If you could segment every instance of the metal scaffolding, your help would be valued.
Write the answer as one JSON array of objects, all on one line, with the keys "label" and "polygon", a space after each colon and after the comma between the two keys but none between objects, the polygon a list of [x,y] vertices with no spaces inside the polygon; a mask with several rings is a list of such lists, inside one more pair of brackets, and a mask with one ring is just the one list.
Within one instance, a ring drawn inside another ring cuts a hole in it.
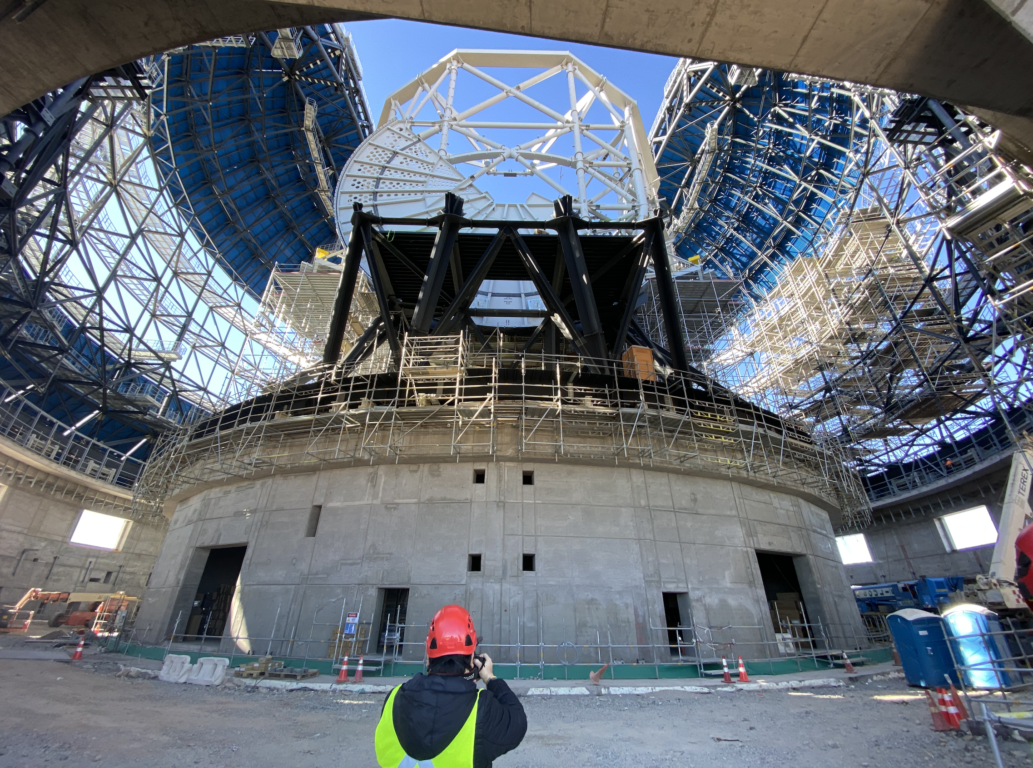
[{"label": "metal scaffolding", "polygon": [[[848,463],[862,475],[871,499],[902,491],[886,477],[899,463],[922,458],[934,471],[922,475],[932,482],[972,465],[971,435],[997,424],[1013,437],[1030,397],[1029,343],[1032,187],[1030,170],[998,151],[999,132],[955,108],[935,101],[799,76],[758,72],[736,91],[743,76],[713,63],[684,61],[668,83],[667,115],[680,114],[682,121],[658,119],[652,138],[666,148],[702,135],[671,201],[674,209],[668,232],[683,257],[692,246],[697,266],[675,276],[712,300],[681,309],[696,364],[738,393],[809,427],[818,441],[843,446]],[[722,145],[709,140],[728,118],[727,92],[749,97],[750,82],[767,77],[781,81],[768,105]],[[792,172],[766,159],[777,155],[778,136],[787,132],[810,136],[809,149],[826,143],[830,154],[819,167],[806,151],[797,158],[812,173]],[[780,101],[787,89],[811,109],[805,123]],[[660,338],[657,310],[647,300],[642,323]],[[745,169],[762,169],[751,185],[731,183],[731,200],[725,179],[745,179]],[[724,102],[706,91],[716,79],[728,88]],[[658,156],[658,167],[667,181],[675,164]],[[743,232],[765,237],[765,249],[743,240]],[[818,202],[810,212],[794,201],[809,194]],[[778,197],[788,177],[796,191]]]},{"label": "metal scaffolding", "polygon": [[264,395],[166,436],[137,487],[138,497],[161,500],[202,483],[265,476],[289,470],[316,470],[388,462],[442,460],[567,460],[692,472],[769,484],[812,495],[818,502],[839,507],[850,521],[864,520],[867,508],[861,487],[832,445],[815,443],[807,432],[712,385],[706,377],[690,372],[674,372],[654,380],[630,378],[608,361],[524,351],[524,340],[495,335],[489,346],[460,336],[406,336],[398,363],[385,356],[377,371],[322,365],[269,389]]}]

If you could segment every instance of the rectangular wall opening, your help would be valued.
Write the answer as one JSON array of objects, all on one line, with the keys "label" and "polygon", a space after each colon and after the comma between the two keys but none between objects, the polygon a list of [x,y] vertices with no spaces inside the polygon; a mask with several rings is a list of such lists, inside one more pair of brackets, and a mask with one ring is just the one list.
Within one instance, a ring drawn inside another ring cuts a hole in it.
[{"label": "rectangular wall opening", "polygon": [[322,510],[322,505],[313,505],[308,518],[305,537],[310,538],[315,537],[317,533]]},{"label": "rectangular wall opening", "polygon": [[482,569],[482,554],[470,554],[468,557],[468,572],[480,572]]},{"label": "rectangular wall opening", "polygon": [[786,554],[758,551],[756,553],[769,610],[771,624],[775,632],[789,634],[796,638],[805,638],[809,636],[806,627],[808,612],[793,556]]},{"label": "rectangular wall opening", "polygon": [[667,638],[673,656],[681,657],[683,655],[682,644],[691,642],[691,622],[688,604],[688,594],[683,592],[662,592],[665,626],[667,630]]},{"label": "rectangular wall opening", "polygon": [[485,484],[486,480],[486,469],[474,469],[474,484]]},{"label": "rectangular wall opening", "polygon": [[535,572],[535,554],[524,553],[522,557],[522,571],[527,572]]},{"label": "rectangular wall opening", "polygon": [[398,645],[403,642],[409,592],[409,588],[386,588],[381,590],[381,612],[377,642],[377,652],[382,653],[393,653],[397,645],[400,655],[403,648]]},{"label": "rectangular wall opening", "polygon": [[187,640],[194,640],[197,636],[210,637],[221,637],[229,622],[231,605],[247,548],[246,546],[210,548],[194,598],[184,634]]},{"label": "rectangular wall opening", "polygon": [[528,486],[534,486],[534,471],[523,471],[522,475],[523,485]]}]

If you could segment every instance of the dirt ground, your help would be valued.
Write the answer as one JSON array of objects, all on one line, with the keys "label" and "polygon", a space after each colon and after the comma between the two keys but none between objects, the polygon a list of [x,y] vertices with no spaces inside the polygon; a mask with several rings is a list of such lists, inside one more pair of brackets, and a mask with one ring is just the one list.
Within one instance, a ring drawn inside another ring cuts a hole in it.
[{"label": "dirt ground", "polygon": [[[226,686],[215,689],[115,677],[119,664],[98,657],[86,667],[53,661],[0,660],[0,766],[103,766],[112,768],[205,766],[294,767],[340,766],[374,768],[373,735],[384,696],[325,692],[275,692]],[[630,696],[525,696],[530,728],[522,746],[494,763],[500,768],[579,765],[607,768],[716,765],[863,768],[882,766],[991,766],[992,759],[986,739],[933,733],[927,707],[919,693],[897,680],[810,691],[682,693]],[[1031,765],[1030,744],[1008,741],[1002,743],[1008,768]]]}]

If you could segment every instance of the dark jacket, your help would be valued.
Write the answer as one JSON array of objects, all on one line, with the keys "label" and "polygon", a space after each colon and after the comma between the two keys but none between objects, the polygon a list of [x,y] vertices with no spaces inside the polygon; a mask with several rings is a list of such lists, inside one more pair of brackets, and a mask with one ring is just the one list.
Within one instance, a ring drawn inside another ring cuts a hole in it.
[{"label": "dark jacket", "polygon": [[[420,673],[402,685],[394,700],[393,719],[398,739],[406,754],[418,761],[432,759],[445,749],[458,734],[468,718],[475,702],[477,687],[475,683],[458,676],[427,675]],[[526,717],[520,701],[504,681],[495,678],[480,695],[476,724],[473,768],[489,768],[495,759],[518,746],[526,733]]]}]

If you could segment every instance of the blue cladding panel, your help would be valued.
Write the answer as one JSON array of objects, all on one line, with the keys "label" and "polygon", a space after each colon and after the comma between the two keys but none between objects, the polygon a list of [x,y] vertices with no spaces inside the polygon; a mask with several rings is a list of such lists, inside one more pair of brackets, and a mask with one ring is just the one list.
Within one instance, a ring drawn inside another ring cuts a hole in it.
[{"label": "blue cladding panel", "polygon": [[153,146],[163,173],[179,172],[173,182],[182,194],[181,205],[192,208],[222,263],[238,281],[261,294],[273,263],[294,265],[310,258],[315,248],[336,240],[335,229],[316,191],[317,177],[304,128],[305,101],[312,98],[316,103],[322,158],[331,188],[349,156],[370,131],[368,111],[343,43],[330,27],[316,27],[300,36],[301,58],[281,60],[271,56],[270,43],[276,39],[276,33],[245,38],[246,46],[192,46],[170,56],[155,82],[166,87],[155,108],[167,118],[167,131],[154,134]]},{"label": "blue cladding panel", "polygon": [[702,157],[707,125],[718,123],[717,151],[699,187],[698,212],[676,242],[677,253],[684,258],[700,256],[707,265],[728,276],[747,278],[752,289],[761,293],[772,284],[780,266],[808,253],[816,234],[828,230],[838,212],[837,207],[857,178],[857,169],[850,164],[848,150],[862,145],[866,138],[863,117],[855,113],[850,96],[834,92],[831,85],[773,72],[761,72],[757,84],[742,88],[730,82],[731,67],[719,65],[706,77],[702,68],[689,83],[700,88],[682,112],[677,94],[670,95],[666,116],[661,114],[661,129],[670,136],[655,158],[661,178],[660,199],[678,215]]}]

